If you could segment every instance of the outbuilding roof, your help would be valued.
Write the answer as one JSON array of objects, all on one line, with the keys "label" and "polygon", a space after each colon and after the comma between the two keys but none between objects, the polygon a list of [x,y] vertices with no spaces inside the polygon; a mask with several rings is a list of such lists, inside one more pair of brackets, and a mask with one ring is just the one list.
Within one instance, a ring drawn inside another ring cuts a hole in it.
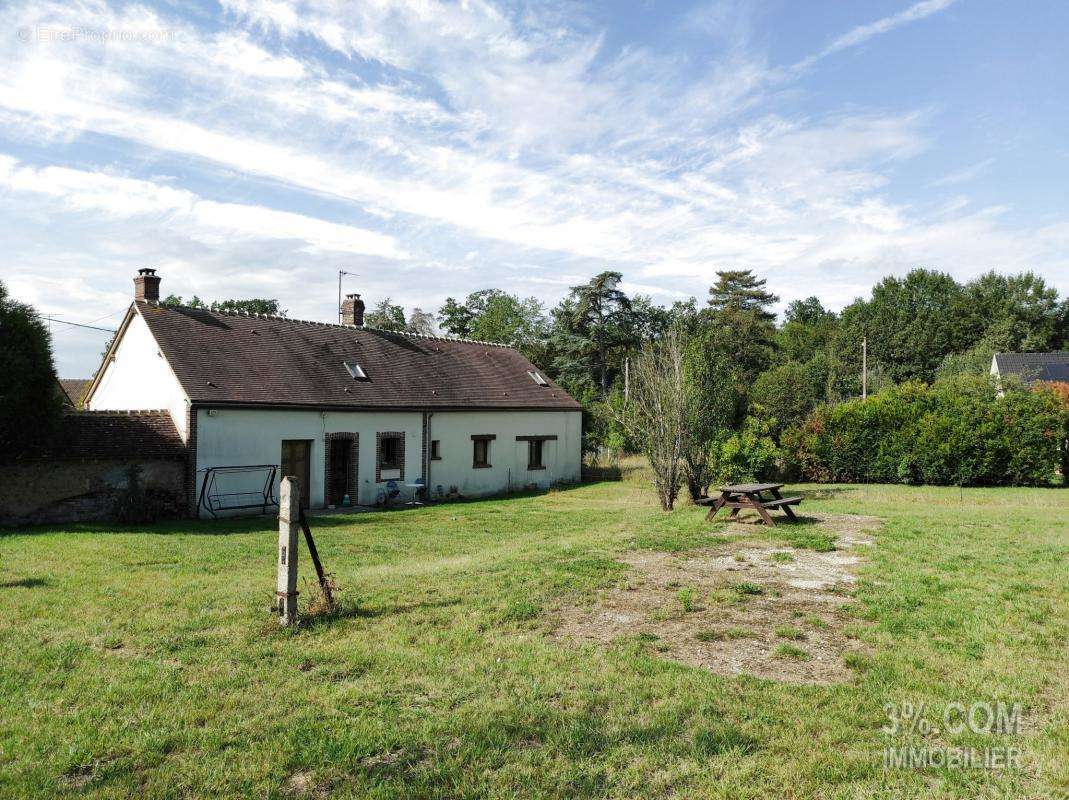
[{"label": "outbuilding roof", "polygon": [[58,382],[71,407],[78,408],[85,393],[92,382],[92,378],[83,379],[60,378]]},{"label": "outbuilding roof", "polygon": [[994,357],[997,370],[1000,376],[1013,375],[1026,382],[1041,381],[1062,381],[1069,382],[1069,351],[1041,353],[997,353]]},{"label": "outbuilding roof", "polygon": [[522,354],[510,347],[492,343],[400,333],[343,325],[302,321],[279,317],[161,306],[139,300],[135,304],[191,402],[206,405],[266,405],[291,407],[393,409],[486,409],[579,410],[581,406],[553,381],[544,378],[542,386],[532,374],[543,376]]},{"label": "outbuilding roof", "polygon": [[181,458],[186,455],[186,448],[167,410],[153,411],[68,411],[61,416],[56,431],[32,458],[71,459],[160,459]]}]

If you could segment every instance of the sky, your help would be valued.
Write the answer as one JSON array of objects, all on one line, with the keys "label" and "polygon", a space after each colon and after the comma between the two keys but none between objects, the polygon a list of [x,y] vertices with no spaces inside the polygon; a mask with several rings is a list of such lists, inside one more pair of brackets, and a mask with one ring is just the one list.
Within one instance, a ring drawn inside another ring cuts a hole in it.
[{"label": "sky", "polygon": [[[885,276],[925,265],[966,280],[988,270],[1033,270],[1069,294],[1069,4],[1057,0],[828,1],[440,2],[433,0],[225,0],[201,3],[10,0],[0,7],[0,274],[11,295],[61,320],[115,328],[132,298],[132,277],[139,266],[159,269],[163,292],[211,299],[276,297],[292,318],[335,320],[338,269],[354,273],[342,285],[373,305],[386,296],[409,309],[437,310],[446,297],[494,287],[554,304],[574,285],[607,268],[623,272],[625,289],[663,303],[706,294],[717,269],[752,268],[785,303],[811,294],[838,310]],[[53,323],[57,368],[62,377],[91,376],[109,334]]]}]

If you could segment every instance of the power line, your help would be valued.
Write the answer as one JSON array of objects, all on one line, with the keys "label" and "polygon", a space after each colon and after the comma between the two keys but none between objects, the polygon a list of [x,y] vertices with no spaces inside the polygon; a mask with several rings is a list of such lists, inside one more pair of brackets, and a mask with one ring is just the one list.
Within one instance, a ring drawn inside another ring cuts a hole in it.
[{"label": "power line", "polygon": [[46,315],[45,318],[50,322],[54,322],[71,326],[90,329],[115,334],[116,330],[80,323],[70,322]]}]

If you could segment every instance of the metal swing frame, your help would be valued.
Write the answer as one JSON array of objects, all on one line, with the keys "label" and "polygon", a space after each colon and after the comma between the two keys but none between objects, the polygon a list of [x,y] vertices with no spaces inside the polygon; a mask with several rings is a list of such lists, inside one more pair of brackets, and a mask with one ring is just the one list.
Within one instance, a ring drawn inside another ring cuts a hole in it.
[{"label": "metal swing frame", "polygon": [[[223,512],[258,508],[260,514],[266,514],[269,508],[278,507],[279,502],[274,493],[275,482],[279,467],[273,463],[261,465],[239,465],[210,467],[206,468],[198,500],[198,511],[203,508],[213,517],[218,517],[219,512]],[[218,475],[248,474],[256,471],[266,471],[266,477],[262,489],[253,491],[227,492],[219,491],[215,481]],[[240,498],[241,502],[229,503],[227,498]]]}]

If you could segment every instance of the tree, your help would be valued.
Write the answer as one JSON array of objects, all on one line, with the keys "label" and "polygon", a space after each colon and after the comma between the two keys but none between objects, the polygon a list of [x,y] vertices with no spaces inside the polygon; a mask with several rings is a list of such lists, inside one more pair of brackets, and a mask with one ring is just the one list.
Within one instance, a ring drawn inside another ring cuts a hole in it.
[{"label": "tree", "polygon": [[45,443],[53,432],[62,411],[62,400],[53,363],[50,335],[46,326],[31,306],[9,299],[5,285],[0,281],[0,460],[12,460]]},{"label": "tree", "polygon": [[407,323],[406,328],[408,332],[418,334],[429,336],[435,335],[435,330],[434,315],[417,307],[412,310]]},{"label": "tree", "polygon": [[403,307],[392,304],[390,297],[385,297],[366,315],[365,322],[368,327],[389,331],[401,332],[406,330],[406,322]]},{"label": "tree", "polygon": [[497,289],[488,289],[470,293],[463,304],[449,297],[437,315],[444,329],[456,336],[506,344],[519,348],[529,355],[528,350],[536,340],[544,338],[546,334],[546,320],[541,303],[534,297],[522,298]]},{"label": "tree", "polygon": [[288,311],[280,308],[278,299],[254,298],[242,300],[231,299],[212,302],[210,308],[214,311],[218,311],[268,315],[285,317]]},{"label": "tree", "polygon": [[631,300],[618,288],[623,274],[613,271],[603,271],[584,284],[571,287],[569,296],[560,308],[559,319],[576,342],[584,340],[590,344],[574,355],[584,356],[589,362],[596,377],[601,396],[606,397],[610,382],[610,354],[613,349],[628,345],[634,341],[630,315],[632,308]]},{"label": "tree", "polygon": [[793,322],[808,326],[814,326],[820,323],[830,316],[834,316],[833,312],[827,311],[815,295],[804,299],[790,301],[785,313],[785,321],[789,323]]},{"label": "tree", "polygon": [[162,307],[172,308],[183,307],[201,310],[208,310],[209,306],[205,303],[195,294],[187,303],[182,296],[171,294],[160,301],[159,305]]},{"label": "tree", "polygon": [[[719,439],[732,427],[739,401],[731,368],[723,359],[710,357],[709,328],[700,328],[685,336],[684,373],[688,385],[686,415],[688,435],[683,440],[682,455],[685,481],[692,501],[697,501],[706,495],[713,477],[712,444]],[[680,323],[674,330],[686,331]]]},{"label": "tree", "polygon": [[617,411],[617,419],[632,441],[639,443],[652,471],[654,484],[663,510],[672,510],[684,479],[683,455],[690,432],[688,425],[688,410],[694,407],[693,386],[685,379],[684,346],[680,334],[673,330],[657,341],[647,342],[633,364],[630,397]]},{"label": "tree", "polygon": [[756,278],[750,270],[718,271],[718,282],[709,289],[709,323],[714,333],[709,343],[721,358],[727,358],[737,369],[740,384],[748,385],[771,363],[775,345],[775,315],[769,307],[779,299],[765,289],[766,280]]},{"label": "tree", "polygon": [[750,395],[752,412],[765,421],[774,439],[778,441],[783,431],[801,424],[816,406],[823,395],[814,383],[813,376],[805,365],[793,361],[775,366],[761,374],[754,383]]},{"label": "tree", "polygon": [[838,351],[853,374],[860,374],[862,338],[868,338],[869,366],[880,366],[895,384],[913,380],[930,382],[946,354],[964,351],[974,340],[974,327],[970,322],[969,301],[961,286],[949,275],[925,269],[914,269],[905,278],[887,277],[875,286],[869,300],[857,300],[842,311],[838,337]]},{"label": "tree", "polygon": [[214,301],[208,304],[195,295],[186,303],[182,296],[172,294],[160,301],[160,306],[172,308],[183,307],[201,310],[207,310],[236,313],[259,314],[286,317],[287,311],[279,308],[279,301],[275,299],[258,298],[242,299],[230,299],[219,301]]},{"label": "tree", "polygon": [[965,284],[966,309],[972,329],[971,334],[974,341],[985,341],[993,351],[1043,351],[1057,348],[1060,343],[1058,294],[1056,289],[1047,286],[1044,279],[1030,272],[1011,275],[1002,275],[991,271]]},{"label": "tree", "polygon": [[438,319],[443,330],[455,336],[465,338],[471,338],[471,328],[474,317],[474,313],[468,304],[460,304],[452,297],[448,297],[438,313]]},{"label": "tree", "polygon": [[756,277],[751,270],[717,270],[718,280],[710,289],[708,303],[714,312],[744,312],[751,313],[771,324],[776,316],[769,309],[779,298],[765,289],[767,281]]}]

